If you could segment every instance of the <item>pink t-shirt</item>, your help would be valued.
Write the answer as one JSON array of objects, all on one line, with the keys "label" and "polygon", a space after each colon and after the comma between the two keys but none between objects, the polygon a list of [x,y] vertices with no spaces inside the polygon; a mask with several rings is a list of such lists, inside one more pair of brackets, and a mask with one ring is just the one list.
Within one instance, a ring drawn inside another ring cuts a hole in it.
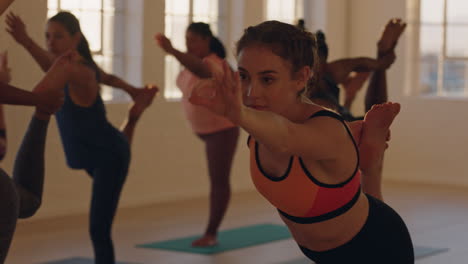
[{"label": "pink t-shirt", "polygon": [[[176,83],[183,95],[182,98],[182,104],[186,117],[195,133],[200,134],[207,134],[217,132],[228,128],[235,127],[235,125],[227,119],[219,115],[213,113],[209,110],[202,106],[198,106],[193,104],[188,101],[190,95],[195,85],[200,78],[185,68],[184,70],[179,73]],[[224,61],[213,53],[203,59],[204,62],[208,60],[221,66]]]}]

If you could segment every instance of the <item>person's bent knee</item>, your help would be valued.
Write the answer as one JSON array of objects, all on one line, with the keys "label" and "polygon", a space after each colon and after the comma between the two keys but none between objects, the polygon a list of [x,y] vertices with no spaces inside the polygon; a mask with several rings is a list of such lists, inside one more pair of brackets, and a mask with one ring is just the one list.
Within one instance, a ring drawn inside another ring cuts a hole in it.
[{"label": "person's bent knee", "polygon": [[15,186],[13,182],[9,176],[0,168],[0,209],[2,217],[7,216],[13,215],[17,217],[19,205],[19,201],[17,191]]},{"label": "person's bent knee", "polygon": [[38,199],[33,199],[29,201],[27,205],[23,206],[22,204],[20,207],[19,214],[19,218],[23,219],[32,217],[33,216],[34,216],[39,209],[41,205],[41,201]]},{"label": "person's bent knee", "polygon": [[26,190],[24,188],[18,187],[19,201],[20,199],[19,208],[19,218],[23,219],[32,217],[32,216],[36,214],[41,205],[41,198]]},{"label": "person's bent knee", "polygon": [[16,226],[18,216],[19,204],[18,196],[14,185],[10,178],[4,171],[0,169],[0,233],[0,263],[3,263],[6,257]]}]

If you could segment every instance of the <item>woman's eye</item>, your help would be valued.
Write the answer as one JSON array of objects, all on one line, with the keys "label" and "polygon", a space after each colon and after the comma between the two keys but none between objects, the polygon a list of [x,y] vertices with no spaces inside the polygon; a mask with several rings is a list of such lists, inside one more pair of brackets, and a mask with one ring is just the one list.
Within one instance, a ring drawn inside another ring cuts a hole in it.
[{"label": "woman's eye", "polygon": [[242,73],[239,73],[239,76],[241,80],[245,80],[247,78],[246,74]]},{"label": "woman's eye", "polygon": [[269,77],[264,77],[263,76],[262,81],[267,84],[271,84],[274,80],[273,78]]}]

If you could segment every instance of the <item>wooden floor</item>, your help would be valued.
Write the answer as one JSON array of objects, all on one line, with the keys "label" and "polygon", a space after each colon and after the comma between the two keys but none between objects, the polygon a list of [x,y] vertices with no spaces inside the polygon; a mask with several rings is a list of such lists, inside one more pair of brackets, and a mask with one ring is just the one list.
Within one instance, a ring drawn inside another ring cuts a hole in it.
[{"label": "wooden floor", "polygon": [[[146,264],[154,263],[175,264],[189,263],[202,264],[228,264],[241,263],[272,264],[284,262],[303,257],[293,240],[285,240],[210,256],[135,248],[136,244],[175,238],[183,236],[196,234],[202,231],[206,218],[207,206],[206,197],[187,201],[170,203],[138,208],[120,209],[114,228],[114,238],[118,260]],[[385,183],[385,194],[387,202],[400,213],[408,225],[415,245],[446,248],[451,249],[447,252],[418,260],[416,264],[455,264],[467,263],[468,249],[468,189],[461,188],[395,183]],[[6,263],[17,264],[37,263],[75,256],[91,257],[92,253],[87,231],[87,215],[81,215],[55,219],[20,222]],[[274,209],[268,204],[256,192],[234,194],[230,208],[221,229],[237,227],[266,222],[281,223]]]}]

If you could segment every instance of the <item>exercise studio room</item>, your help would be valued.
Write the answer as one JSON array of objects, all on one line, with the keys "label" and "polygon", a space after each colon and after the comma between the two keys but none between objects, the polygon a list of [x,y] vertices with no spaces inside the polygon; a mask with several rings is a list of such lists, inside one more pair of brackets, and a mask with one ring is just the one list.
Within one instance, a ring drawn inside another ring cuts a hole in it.
[{"label": "exercise studio room", "polygon": [[0,264],[405,264],[465,264],[468,253],[468,111],[468,1],[461,0],[0,0]]}]

